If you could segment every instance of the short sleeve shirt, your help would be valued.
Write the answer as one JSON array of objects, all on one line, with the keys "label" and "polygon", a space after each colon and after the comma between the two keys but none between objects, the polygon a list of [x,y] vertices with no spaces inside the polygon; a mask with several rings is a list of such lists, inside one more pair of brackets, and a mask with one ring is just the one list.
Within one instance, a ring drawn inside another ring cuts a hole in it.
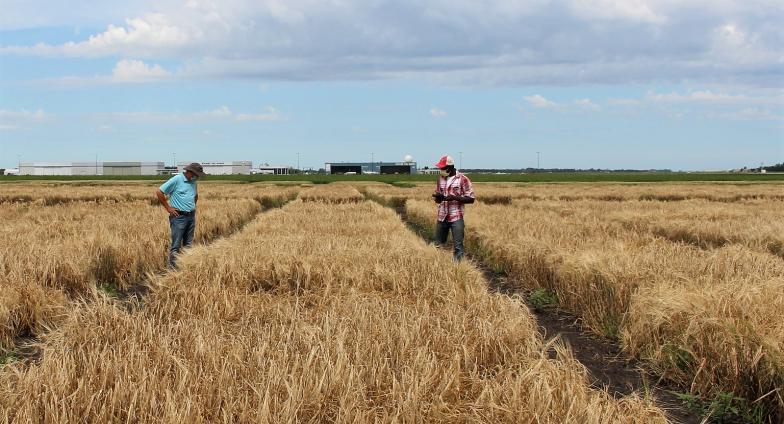
[{"label": "short sleeve shirt", "polygon": [[197,182],[195,180],[189,181],[182,172],[172,177],[158,188],[169,198],[169,204],[175,209],[185,212],[190,212],[196,209]]}]

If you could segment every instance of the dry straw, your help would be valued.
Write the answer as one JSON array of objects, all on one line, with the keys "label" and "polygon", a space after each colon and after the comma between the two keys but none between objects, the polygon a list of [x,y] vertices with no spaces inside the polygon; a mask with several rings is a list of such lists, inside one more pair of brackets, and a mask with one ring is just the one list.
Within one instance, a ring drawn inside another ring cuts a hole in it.
[{"label": "dry straw", "polygon": [[[68,299],[95,298],[99,286],[123,290],[146,279],[149,274],[162,271],[165,267],[169,238],[169,231],[165,211],[146,200],[103,202],[72,200],[49,206],[33,203],[0,204],[1,238],[4,242],[0,247],[0,282],[4,290],[0,294],[0,349],[14,349],[14,339],[40,333],[61,319],[68,305]],[[224,200],[212,200],[213,195],[208,191],[200,202],[196,239],[196,243],[205,243],[235,231],[255,216],[260,208],[259,202],[269,205],[280,205],[297,193],[290,188],[266,187],[255,188],[246,186],[242,191],[248,198],[232,198],[232,186],[220,192]],[[64,199],[73,194],[78,199],[83,199],[85,187],[62,187],[56,194]],[[117,198],[129,197],[124,186],[114,188]],[[153,197],[154,188],[145,187],[149,199]],[[0,186],[0,194],[5,194],[7,186]]]},{"label": "dry straw", "polygon": [[299,198],[304,202],[323,202],[336,204],[345,203],[354,203],[362,201],[364,197],[357,189],[350,185],[346,184],[321,184],[305,189],[299,194]]},{"label": "dry straw", "polygon": [[[647,360],[664,375],[682,383],[696,393],[712,396],[726,391],[753,400],[784,387],[784,334],[779,313],[784,307],[784,262],[760,248],[759,236],[746,236],[732,229],[766,227],[764,216],[778,210],[778,200],[754,204],[756,214],[735,214],[750,205],[726,206],[721,203],[686,201],[678,203],[679,212],[658,202],[554,201],[529,202],[521,201],[511,206],[474,206],[469,210],[467,219],[470,250],[496,267],[509,274],[526,289],[543,288],[555,293],[562,306],[580,315],[584,324],[598,333],[621,340],[629,352]],[[728,243],[716,249],[706,249],[661,238],[654,229],[669,225],[692,225],[697,231],[710,213],[718,222],[735,221],[736,227],[723,227],[723,231],[740,244]],[[424,226],[432,226],[434,218],[433,202],[415,201],[407,202],[407,216]],[[780,398],[769,395],[766,399],[774,415],[780,414],[784,405]]]},{"label": "dry straw", "polygon": [[296,202],[260,217],[236,235],[207,247],[194,248],[181,259],[181,270],[156,280],[144,308],[133,313],[99,302],[75,310],[61,329],[49,335],[41,364],[0,374],[0,418],[13,421],[258,422],[425,422],[636,423],[665,422],[662,412],[643,399],[633,396],[617,400],[587,386],[585,372],[568,351],[556,344],[557,357],[550,360],[532,318],[519,301],[487,292],[481,274],[468,263],[454,264],[449,255],[428,246],[406,229],[392,211],[372,203]]}]

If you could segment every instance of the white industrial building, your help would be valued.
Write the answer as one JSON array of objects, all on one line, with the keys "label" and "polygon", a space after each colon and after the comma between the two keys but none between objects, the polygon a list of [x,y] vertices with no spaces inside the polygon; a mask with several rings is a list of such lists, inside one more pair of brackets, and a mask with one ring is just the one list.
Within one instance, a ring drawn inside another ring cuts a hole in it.
[{"label": "white industrial building", "polygon": [[[251,161],[232,161],[230,162],[199,162],[203,167],[204,172],[208,175],[248,175],[251,173],[252,163]],[[179,172],[184,171],[184,168],[193,162],[178,162],[177,167]]]},{"label": "white industrial building", "polygon": [[164,162],[74,162],[64,163],[42,162],[36,162],[34,163],[21,163],[18,175],[50,176],[98,176],[102,175],[121,176],[146,175],[160,175],[164,168]]},{"label": "white industrial building", "polygon": [[132,175],[160,175],[164,168],[164,162],[104,162],[103,175],[113,175],[117,176]]},{"label": "white industrial building", "polygon": [[291,167],[286,165],[270,165],[265,163],[256,168],[251,171],[252,174],[273,175],[289,175],[291,172]]}]

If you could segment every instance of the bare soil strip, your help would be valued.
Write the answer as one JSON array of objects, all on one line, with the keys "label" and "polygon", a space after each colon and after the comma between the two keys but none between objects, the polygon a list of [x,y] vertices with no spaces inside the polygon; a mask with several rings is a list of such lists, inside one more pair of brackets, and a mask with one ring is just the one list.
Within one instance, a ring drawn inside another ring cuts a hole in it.
[{"label": "bare soil strip", "polygon": [[671,421],[681,423],[701,423],[701,418],[685,408],[683,404],[673,392],[682,392],[686,390],[671,385],[645,370],[640,362],[625,354],[617,344],[582,329],[578,318],[554,306],[536,308],[530,305],[528,292],[512,289],[515,285],[509,282],[503,274],[495,272],[482,264],[474,257],[469,258],[482,270],[486,278],[490,283],[490,289],[508,295],[520,295],[525,301],[547,340],[558,338],[571,348],[575,358],[588,369],[591,386],[602,389],[606,387],[610,394],[617,398],[625,396],[635,392],[647,395],[654,395],[658,406],[666,412]]},{"label": "bare soil strip", "polygon": [[[667,413],[668,419],[675,423],[689,424],[702,422],[702,418],[685,408],[674,392],[687,392],[687,390],[673,386],[645,370],[639,362],[625,354],[619,345],[582,329],[578,318],[556,307],[535,308],[529,301],[529,293],[516,288],[517,284],[508,281],[506,276],[493,270],[468,252],[469,259],[482,271],[490,285],[487,289],[511,296],[516,295],[522,298],[537,321],[546,340],[560,338],[572,350],[574,357],[588,370],[591,386],[601,389],[607,388],[610,394],[617,398],[636,392],[642,395],[654,395],[658,406]],[[432,241],[431,235],[407,218],[404,205],[393,208],[410,229],[428,242]]]}]

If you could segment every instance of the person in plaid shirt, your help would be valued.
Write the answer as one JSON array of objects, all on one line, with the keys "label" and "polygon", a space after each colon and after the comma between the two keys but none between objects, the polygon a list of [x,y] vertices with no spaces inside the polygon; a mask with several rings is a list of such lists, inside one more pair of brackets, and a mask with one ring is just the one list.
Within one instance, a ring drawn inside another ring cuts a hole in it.
[{"label": "person in plaid shirt", "polygon": [[471,182],[468,177],[456,170],[453,159],[449,156],[443,156],[435,166],[441,170],[441,174],[438,179],[436,191],[432,196],[434,200],[438,205],[438,213],[435,234],[435,240],[438,245],[445,245],[448,235],[451,228],[454,245],[454,261],[462,260],[464,253],[463,241],[465,228],[464,219],[464,205],[474,203],[475,196]]}]

